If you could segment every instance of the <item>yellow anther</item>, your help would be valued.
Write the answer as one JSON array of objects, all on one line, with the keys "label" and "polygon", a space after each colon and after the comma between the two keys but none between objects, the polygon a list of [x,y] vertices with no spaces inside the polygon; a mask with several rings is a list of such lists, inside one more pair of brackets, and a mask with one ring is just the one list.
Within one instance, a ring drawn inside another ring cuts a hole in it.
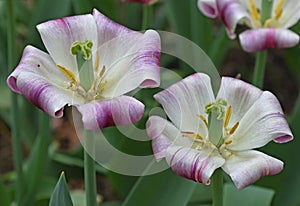
[{"label": "yellow anther", "polygon": [[64,67],[60,65],[57,65],[58,69],[70,80],[71,80],[72,83],[76,85],[74,86],[78,86],[79,84],[77,81],[75,76],[71,71]]},{"label": "yellow anther", "polygon": [[227,146],[228,145],[232,143],[232,140],[229,140],[224,142]]},{"label": "yellow anther", "polygon": [[203,140],[203,137],[201,135],[193,133],[194,132],[182,132],[183,136],[186,137],[191,138],[195,138],[201,140]]},{"label": "yellow anther", "polygon": [[197,115],[205,124],[208,129],[208,123],[206,119],[203,115]]},{"label": "yellow anther", "polygon": [[226,114],[224,120],[224,124],[223,125],[225,129],[227,127],[231,117],[232,109],[231,105],[230,104],[226,112]]},{"label": "yellow anther", "polygon": [[254,0],[249,0],[250,7],[251,11],[251,15],[253,20],[258,21],[260,20],[260,15],[255,4]]},{"label": "yellow anther", "polygon": [[96,51],[96,57],[94,65],[94,72],[97,73],[98,71],[99,66],[100,64],[100,60],[99,53],[100,52]]},{"label": "yellow anther", "polygon": [[106,68],[107,67],[103,66],[101,71],[100,72],[100,78],[102,78],[106,70]]},{"label": "yellow anther", "polygon": [[285,2],[285,0],[280,0],[276,6],[275,9],[275,19],[277,20],[281,17],[283,10],[283,6]]},{"label": "yellow anther", "polygon": [[233,126],[229,132],[230,135],[234,133],[238,127],[239,126],[239,122],[236,122],[234,126]]}]

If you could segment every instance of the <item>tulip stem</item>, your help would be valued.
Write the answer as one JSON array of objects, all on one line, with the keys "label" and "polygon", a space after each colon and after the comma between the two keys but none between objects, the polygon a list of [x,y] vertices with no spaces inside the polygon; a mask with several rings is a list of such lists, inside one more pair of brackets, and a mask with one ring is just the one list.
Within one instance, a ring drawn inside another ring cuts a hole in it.
[{"label": "tulip stem", "polygon": [[150,25],[151,25],[152,11],[152,5],[143,5],[143,15],[142,30],[146,30],[149,29]]},{"label": "tulip stem", "polygon": [[84,159],[84,171],[85,187],[86,201],[86,205],[91,206],[95,206],[97,205],[97,201],[96,182],[96,177],[95,164],[94,160],[87,151],[94,153],[94,145],[93,136],[91,131],[85,131],[84,142],[85,142]]},{"label": "tulip stem", "polygon": [[[22,144],[20,130],[20,121],[18,99],[17,94],[11,92],[11,110],[12,122],[11,127],[12,133],[13,155],[14,166],[17,174],[16,181],[16,201],[17,205],[21,205],[22,194],[24,183],[22,161],[23,163]],[[15,36],[16,38],[15,29],[14,3],[13,0],[6,0],[7,6],[7,32],[8,54],[8,65],[9,71],[13,69],[15,63],[14,62],[16,58],[16,54],[15,53],[16,49],[16,45]]]},{"label": "tulip stem", "polygon": [[253,77],[252,84],[260,88],[262,88],[263,84],[265,69],[266,63],[267,51],[261,51],[256,53],[256,59],[254,71]]},{"label": "tulip stem", "polygon": [[222,169],[218,168],[214,173],[212,177],[212,188],[213,206],[222,206],[223,204],[223,173]]}]

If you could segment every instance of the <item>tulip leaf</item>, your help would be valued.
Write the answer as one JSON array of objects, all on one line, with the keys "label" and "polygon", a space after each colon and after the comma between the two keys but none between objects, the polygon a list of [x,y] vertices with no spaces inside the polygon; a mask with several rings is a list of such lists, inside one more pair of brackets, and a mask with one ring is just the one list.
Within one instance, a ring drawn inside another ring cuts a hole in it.
[{"label": "tulip leaf", "polygon": [[275,193],[275,191],[270,189],[265,188],[251,185],[244,189],[239,191],[233,184],[229,183],[228,183],[224,185],[224,206],[240,205],[247,206],[259,205],[260,206],[269,206]]},{"label": "tulip leaf", "polygon": [[137,206],[141,205],[141,203],[145,206],[169,206],[179,206],[186,205],[188,202],[197,184],[197,183],[177,175],[169,169],[164,171],[153,175],[145,176],[140,177],[134,186],[124,202],[122,206]]},{"label": "tulip leaf", "polygon": [[49,206],[56,206],[60,205],[67,206],[73,206],[73,205],[66,180],[63,171],[59,179],[51,196]]},{"label": "tulip leaf", "polygon": [[1,205],[4,206],[9,206],[12,200],[12,191],[5,187],[3,183],[2,182],[1,180],[0,183],[0,195]]}]

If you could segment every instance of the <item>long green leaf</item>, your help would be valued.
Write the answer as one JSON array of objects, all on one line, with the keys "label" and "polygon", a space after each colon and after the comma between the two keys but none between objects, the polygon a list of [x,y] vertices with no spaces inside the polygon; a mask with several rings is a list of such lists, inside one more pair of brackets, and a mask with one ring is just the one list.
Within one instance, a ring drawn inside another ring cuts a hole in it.
[{"label": "long green leaf", "polygon": [[190,198],[197,183],[194,182],[181,177],[172,172],[170,169],[154,175],[140,177],[133,188],[128,196],[122,206],[141,206],[139,205],[148,206],[182,206],[187,204]]},{"label": "long green leaf", "polygon": [[275,192],[273,190],[265,188],[254,186],[249,186],[246,188],[240,191],[236,189],[236,188],[233,184],[229,183],[224,185],[224,206],[231,206],[235,205],[252,206],[256,205],[259,206],[269,206],[271,202]]},{"label": "long green leaf", "polygon": [[73,206],[73,205],[66,180],[63,171],[59,179],[51,196],[49,206]]}]

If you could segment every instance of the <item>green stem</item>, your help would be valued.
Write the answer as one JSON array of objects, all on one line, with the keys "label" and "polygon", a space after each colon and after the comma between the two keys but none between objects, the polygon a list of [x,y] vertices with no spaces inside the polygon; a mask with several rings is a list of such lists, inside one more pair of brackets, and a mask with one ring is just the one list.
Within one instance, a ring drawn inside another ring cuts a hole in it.
[{"label": "green stem", "polygon": [[212,192],[213,202],[213,206],[222,206],[223,204],[223,173],[222,169],[218,168],[214,173],[212,177]]},{"label": "green stem", "polygon": [[142,30],[146,30],[149,29],[150,25],[151,27],[152,11],[152,5],[143,5],[143,15]]},{"label": "green stem", "polygon": [[[12,133],[13,155],[14,165],[17,175],[16,180],[16,199],[17,205],[21,205],[22,193],[24,184],[23,171],[22,163],[23,159],[22,148],[22,144],[20,130],[20,124],[19,119],[20,121],[19,112],[18,97],[16,93],[11,93],[11,102],[12,106],[11,109],[12,123],[11,127]],[[16,47],[16,43],[15,39],[16,35],[15,30],[15,21],[14,8],[14,4],[13,0],[7,0],[7,21],[8,55],[8,63],[9,73],[15,65],[16,53],[15,55]]]},{"label": "green stem", "polygon": [[263,84],[265,69],[266,63],[267,51],[256,52],[256,59],[254,71],[253,77],[252,84],[258,87],[262,88]]},{"label": "green stem", "polygon": [[86,132],[84,138],[85,143],[84,160],[84,171],[85,185],[86,201],[86,205],[91,206],[96,206],[97,204],[96,180],[96,176],[94,159],[91,157],[87,151],[92,152],[94,151],[94,143],[92,133],[91,131],[84,131]]}]

